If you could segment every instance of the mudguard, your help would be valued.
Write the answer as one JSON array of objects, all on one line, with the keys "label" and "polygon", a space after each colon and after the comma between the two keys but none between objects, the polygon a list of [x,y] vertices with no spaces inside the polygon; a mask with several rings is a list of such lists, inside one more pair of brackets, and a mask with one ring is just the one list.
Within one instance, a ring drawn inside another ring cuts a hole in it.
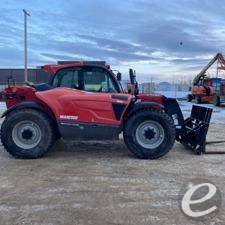
[{"label": "mudguard", "polygon": [[23,101],[25,102],[21,102],[14,105],[9,108],[2,114],[1,118],[5,117],[7,115],[11,112],[15,110],[27,108],[35,109],[39,110],[44,111],[44,108],[39,103],[32,101]]},{"label": "mudguard", "polygon": [[126,116],[126,118],[127,118],[136,112],[141,109],[154,109],[162,111],[164,110],[164,106],[162,104],[154,102],[150,102],[142,101],[141,102],[137,102],[128,107],[128,112]]}]

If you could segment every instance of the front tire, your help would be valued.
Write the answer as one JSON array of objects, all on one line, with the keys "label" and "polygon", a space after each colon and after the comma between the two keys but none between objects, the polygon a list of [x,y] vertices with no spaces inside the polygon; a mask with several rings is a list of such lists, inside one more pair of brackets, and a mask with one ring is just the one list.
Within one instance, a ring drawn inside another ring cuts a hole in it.
[{"label": "front tire", "polygon": [[156,159],[162,157],[168,153],[172,148],[174,144],[175,140],[175,128],[174,123],[171,117],[169,117],[166,113],[158,111],[148,110],[143,110],[145,111],[138,112],[129,118],[125,125],[124,132],[124,139],[125,143],[131,152],[135,154],[138,158],[145,159]]},{"label": "front tire", "polygon": [[52,146],[54,142],[55,138],[53,128],[49,119],[45,114],[39,111],[31,109],[24,109],[22,110],[14,111],[7,116],[4,121],[1,128],[1,140],[3,145],[8,152],[13,156],[17,158],[30,159],[38,158],[43,156]]}]

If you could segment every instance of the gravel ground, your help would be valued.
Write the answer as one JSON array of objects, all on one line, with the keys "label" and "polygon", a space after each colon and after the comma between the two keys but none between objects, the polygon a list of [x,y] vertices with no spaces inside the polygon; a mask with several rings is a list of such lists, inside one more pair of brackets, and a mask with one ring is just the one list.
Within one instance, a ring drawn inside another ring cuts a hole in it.
[{"label": "gravel ground", "polygon": [[[71,142],[66,144],[62,141],[58,142],[53,149],[45,158],[34,160],[16,160],[8,155],[1,146],[0,157],[0,224],[5,225],[50,225],[101,224],[171,224],[225,224],[224,203],[218,214],[210,220],[202,222],[192,221],[183,214],[180,209],[179,193],[182,186],[194,178],[198,179],[203,178],[210,180],[220,188],[223,197],[225,192],[225,155],[209,155],[197,156],[179,144],[175,145],[172,151],[162,159],[153,161],[136,159],[127,149],[121,140],[114,142]],[[224,125],[211,125],[208,141],[224,139]],[[224,143],[220,144],[211,144],[207,146],[207,150],[225,150]]]}]

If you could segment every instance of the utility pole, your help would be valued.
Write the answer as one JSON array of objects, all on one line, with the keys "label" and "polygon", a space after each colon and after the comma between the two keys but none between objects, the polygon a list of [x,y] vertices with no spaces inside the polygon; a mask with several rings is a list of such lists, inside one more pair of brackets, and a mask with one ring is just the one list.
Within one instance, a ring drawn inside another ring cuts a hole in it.
[{"label": "utility pole", "polygon": [[27,63],[28,65],[27,60],[27,16],[31,16],[30,15],[25,9],[23,9],[24,17],[24,81],[27,82],[28,80],[28,72]]}]

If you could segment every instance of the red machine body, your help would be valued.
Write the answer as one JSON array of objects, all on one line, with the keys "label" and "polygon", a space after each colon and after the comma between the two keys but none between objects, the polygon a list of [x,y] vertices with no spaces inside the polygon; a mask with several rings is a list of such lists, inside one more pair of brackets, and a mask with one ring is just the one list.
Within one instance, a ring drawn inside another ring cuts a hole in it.
[{"label": "red machine body", "polygon": [[204,151],[205,139],[211,116],[212,110],[200,107],[193,107],[192,113],[190,118],[184,120],[180,107],[177,100],[160,95],[139,94],[137,85],[135,72],[130,69],[130,78],[131,88],[128,94],[123,92],[120,84],[121,74],[115,75],[110,69],[109,65],[101,66],[86,65],[83,63],[75,63],[77,64],[57,65],[47,65],[42,68],[52,76],[48,84],[41,84],[35,85],[28,82],[24,86],[10,85],[1,93],[1,98],[5,100],[8,109],[2,115],[5,119],[1,128],[1,139],[4,146],[7,151],[14,156],[20,158],[37,158],[42,156],[52,147],[55,140],[61,138],[73,140],[108,140],[117,139],[122,131],[126,146],[139,158],[154,159],[164,156],[173,146],[175,139],[200,154]]},{"label": "red machine body", "polygon": [[[47,110],[52,112],[57,121],[66,120],[66,121],[73,120],[79,122],[88,122],[104,124],[117,125],[121,124],[126,111],[131,102],[138,99],[141,102],[150,102],[157,103],[151,107],[162,110],[163,106],[163,96],[157,96],[145,94],[141,94],[136,97],[130,94],[126,94],[121,92],[117,93],[107,93],[91,92],[80,90],[63,87],[60,87],[43,91],[38,91],[35,86],[21,86],[15,85],[7,87],[4,92],[7,108],[22,102],[29,101],[35,102],[42,105]],[[53,76],[60,70],[70,68],[81,68],[85,66],[81,61],[80,63],[76,63],[63,65],[46,65],[41,68],[45,71]],[[119,120],[118,120],[113,112],[113,105],[116,104],[123,106],[123,111]],[[103,68],[109,72],[109,65],[105,65]],[[114,79],[114,80],[119,88],[118,80]]]},{"label": "red machine body", "polygon": [[[72,120],[86,122],[94,122],[101,123],[118,125],[121,123],[123,116],[118,121],[114,116],[112,106],[114,103],[124,105],[124,113],[134,97],[130,94],[116,93],[111,94],[107,93],[94,93],[78,90],[75,89],[71,90],[67,88],[57,88],[45,91],[36,91],[32,88],[27,86],[13,86],[5,89],[5,93],[9,93],[12,97],[7,99],[6,102],[7,108],[9,108],[16,104],[26,101],[32,101],[36,102],[40,104],[45,108],[49,108],[53,112],[56,119],[59,120],[63,118],[63,114],[69,116],[63,120]],[[138,97],[142,101],[149,101],[157,103],[163,105],[163,96],[153,96],[142,94]],[[21,97],[13,98],[13,93]],[[155,106],[155,108],[160,108],[160,106]],[[71,117],[75,117],[72,119],[69,119],[70,115]]]},{"label": "red machine body", "polygon": [[[65,121],[88,122],[102,124],[116,125],[120,126],[123,120],[127,109],[131,102],[137,100],[141,102],[148,102],[157,103],[150,106],[159,110],[163,110],[163,96],[155,95],[141,94],[137,96],[120,92],[121,93],[109,93],[91,92],[63,87],[54,88],[44,91],[38,91],[35,86],[10,86],[4,90],[4,92],[7,108],[9,108],[19,103],[29,101],[35,102],[42,105],[44,109],[52,113],[57,121]],[[81,68],[87,66],[82,63],[67,64],[65,65],[46,65],[41,68],[53,76],[60,70],[70,68]],[[122,106],[123,110],[119,119],[115,115],[113,108],[115,104]],[[103,67],[108,71],[110,67],[107,65]],[[119,87],[119,82],[115,79],[115,81]]]},{"label": "red machine body", "polygon": [[[42,92],[36,92],[37,98],[46,104],[53,111],[55,116],[57,120],[61,120],[65,121],[71,120],[79,122],[89,122],[101,124],[107,124],[118,125],[121,123],[122,117],[118,120],[116,118],[112,108],[114,103],[117,104],[124,105],[124,112],[132,100],[132,96],[127,94],[121,94],[95,93],[77,90],[71,90],[64,88],[57,88],[48,91]],[[123,100],[118,99],[117,96],[124,98]]]}]

